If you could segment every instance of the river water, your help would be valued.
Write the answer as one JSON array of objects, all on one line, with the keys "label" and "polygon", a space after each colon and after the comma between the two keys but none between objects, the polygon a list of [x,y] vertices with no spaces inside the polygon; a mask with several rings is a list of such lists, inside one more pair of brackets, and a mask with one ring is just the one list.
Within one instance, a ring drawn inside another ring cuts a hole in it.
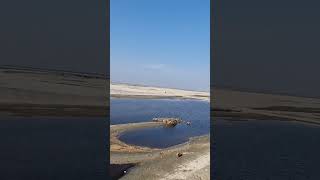
[{"label": "river water", "polygon": [[295,122],[271,120],[230,121],[220,119],[216,119],[214,125],[214,138],[216,142],[215,155],[216,179],[221,180],[309,180],[320,180],[320,175],[319,171],[320,163],[320,127],[315,125],[306,124]]},{"label": "river water", "polygon": [[180,100],[158,99],[111,99],[111,124],[118,124],[140,122],[150,122],[155,117],[176,117],[186,121],[190,121],[192,125],[180,124],[174,127],[161,127],[138,130],[128,132],[120,136],[120,140],[130,144],[158,148],[163,148],[182,143],[187,141],[191,137],[202,135],[210,133],[210,107],[208,102],[195,100]]}]

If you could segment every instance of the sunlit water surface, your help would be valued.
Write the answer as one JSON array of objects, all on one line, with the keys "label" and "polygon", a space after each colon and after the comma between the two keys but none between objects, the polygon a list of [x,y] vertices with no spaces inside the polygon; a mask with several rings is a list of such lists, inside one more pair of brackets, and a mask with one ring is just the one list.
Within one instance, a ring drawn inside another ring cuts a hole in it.
[{"label": "sunlit water surface", "polygon": [[190,121],[192,125],[180,124],[171,128],[160,127],[131,131],[120,136],[120,140],[130,144],[151,147],[162,148],[167,147],[185,142],[191,137],[207,134],[210,132],[210,121],[209,114],[210,108],[208,102],[195,100],[179,100],[157,99],[111,99],[111,124],[119,124],[139,122],[149,122],[156,117],[176,117],[181,118],[186,121]]}]

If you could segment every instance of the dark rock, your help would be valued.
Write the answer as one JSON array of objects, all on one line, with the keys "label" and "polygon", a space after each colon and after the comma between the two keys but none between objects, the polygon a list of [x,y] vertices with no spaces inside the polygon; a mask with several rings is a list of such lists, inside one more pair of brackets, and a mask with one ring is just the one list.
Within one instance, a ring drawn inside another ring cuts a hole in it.
[{"label": "dark rock", "polygon": [[153,120],[151,121],[157,122],[161,122],[165,124],[165,126],[172,127],[176,126],[177,124],[182,122],[182,120],[178,118],[153,118]]}]

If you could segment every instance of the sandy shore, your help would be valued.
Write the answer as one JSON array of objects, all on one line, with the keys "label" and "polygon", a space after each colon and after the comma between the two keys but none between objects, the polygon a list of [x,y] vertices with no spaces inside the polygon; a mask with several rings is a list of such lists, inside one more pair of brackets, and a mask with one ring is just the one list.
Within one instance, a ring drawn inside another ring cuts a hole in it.
[{"label": "sandy shore", "polygon": [[[107,88],[109,81],[100,75],[36,69],[15,67],[0,67],[0,114],[2,117],[9,116],[50,116],[67,117],[71,116],[84,117],[106,117],[109,103],[108,92]],[[209,179],[210,149],[210,140],[209,136],[193,138],[189,141],[183,144],[163,149],[159,149],[135,146],[124,143],[118,139],[119,135],[127,131],[136,129],[162,126],[162,123],[152,122],[147,122],[143,123],[134,123],[119,125],[113,125],[110,127],[111,159],[111,164],[137,164],[122,178],[131,180],[140,179],[167,179],[171,177],[175,177],[185,179],[196,179],[197,175],[204,179]],[[117,98],[159,98],[182,99],[191,99],[209,101],[209,93],[165,88],[139,86],[122,84],[111,84],[111,96]],[[176,157],[178,152],[183,154],[182,157]]]},{"label": "sandy shore", "polygon": [[153,87],[136,85],[122,84],[117,84],[111,83],[110,87],[110,91],[111,97],[120,98],[146,98],[144,99],[151,98],[158,98],[179,99],[193,99],[200,100],[209,101],[210,97],[209,92],[192,91],[176,89],[166,88]]},{"label": "sandy shore", "polygon": [[[109,103],[108,91],[109,85],[109,80],[102,75],[96,74],[90,74],[70,72],[19,67],[7,66],[2,66],[0,69],[0,115],[5,116],[94,116],[106,116]],[[111,84],[110,89],[111,97],[118,98],[160,98],[193,99],[209,101],[209,93],[166,88],[151,87],[122,84]]]},{"label": "sandy shore", "polygon": [[[209,135],[191,138],[188,142],[167,148],[161,149],[150,148],[128,145],[118,140],[118,135],[127,131],[150,127],[155,127],[162,126],[162,123],[154,122],[144,122],[142,123],[135,123],[116,125],[112,125],[110,129],[111,146],[110,161],[111,164],[137,164],[132,168],[131,168],[127,174],[120,179],[126,179],[134,180],[143,179],[158,180],[167,179],[204,179],[202,180],[210,179],[210,139]],[[176,153],[182,153],[183,155],[179,158]]]},{"label": "sandy shore", "polygon": [[[143,179],[158,180],[175,179],[184,180],[193,179],[210,180],[210,140],[209,136],[204,136],[192,139],[188,142],[184,144],[174,147],[160,151],[158,151],[158,155],[154,155],[154,157],[152,160],[144,161],[140,163],[129,171],[122,179],[125,180],[130,179],[134,180]],[[181,157],[177,157],[177,152],[181,152],[183,154]]]},{"label": "sandy shore", "polygon": [[107,95],[107,83],[110,83],[101,75],[68,72],[14,67],[0,67],[0,115],[5,116],[75,116],[106,116],[109,99]]},{"label": "sandy shore", "polygon": [[124,143],[119,140],[118,137],[123,133],[131,130],[135,130],[139,129],[155,127],[162,126],[163,124],[164,123],[156,122],[144,122],[142,123],[132,123],[116,125],[111,125],[110,128],[110,151],[115,152],[150,152],[156,149],[151,149],[146,147],[142,147],[130,145]]},{"label": "sandy shore", "polygon": [[212,114],[214,117],[235,118],[238,120],[256,119],[257,120],[261,119],[268,120],[281,120],[296,121],[304,123],[310,123],[320,125],[320,99],[314,98],[297,97],[293,96],[279,95],[268,94],[247,92],[236,91],[221,89],[212,89],[213,101],[213,107],[211,107]]}]

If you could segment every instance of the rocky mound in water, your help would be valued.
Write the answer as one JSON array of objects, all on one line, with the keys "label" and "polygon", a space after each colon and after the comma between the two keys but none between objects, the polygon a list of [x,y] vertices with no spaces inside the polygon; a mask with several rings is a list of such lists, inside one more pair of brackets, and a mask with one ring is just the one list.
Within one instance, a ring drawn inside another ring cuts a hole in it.
[{"label": "rocky mound in water", "polygon": [[179,118],[153,118],[153,120],[151,121],[157,122],[161,122],[165,124],[166,126],[173,127],[177,125],[177,124],[182,122],[183,121]]}]

